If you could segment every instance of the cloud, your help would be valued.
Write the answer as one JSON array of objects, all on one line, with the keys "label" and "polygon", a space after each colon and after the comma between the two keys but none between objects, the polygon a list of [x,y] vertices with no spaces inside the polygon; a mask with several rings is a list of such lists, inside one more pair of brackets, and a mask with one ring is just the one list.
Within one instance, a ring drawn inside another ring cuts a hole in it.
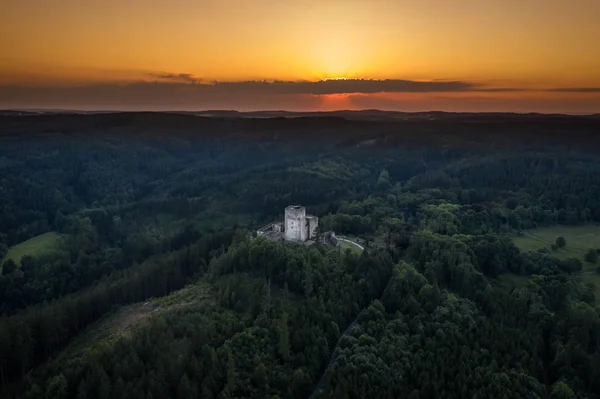
[{"label": "cloud", "polygon": [[202,79],[197,77],[192,74],[186,73],[173,74],[169,73],[161,74],[153,73],[149,73],[149,76],[160,80],[164,80],[168,82],[176,82],[183,83],[198,84],[202,83]]},{"label": "cloud", "polygon": [[8,86],[0,87],[0,104],[31,102],[76,102],[78,98],[97,103],[128,103],[159,104],[164,103],[175,104],[238,103],[242,100],[254,103],[262,99],[286,96],[320,96],[340,94],[419,93],[494,92],[520,90],[513,88],[490,88],[477,83],[462,81],[420,81],[389,79],[381,80],[359,79],[308,81],[223,81],[205,82],[192,74],[184,73],[153,73],[145,75],[153,77],[152,81],[121,84],[91,84],[86,86],[40,87]]},{"label": "cloud", "polygon": [[13,108],[111,109],[116,110],[158,110],[231,109],[248,110],[280,108],[285,109],[294,109],[299,106],[308,109],[315,109],[320,105],[317,96],[280,95],[273,93],[261,93],[250,90],[229,90],[210,84],[171,83],[161,82],[144,82],[123,85],[113,84],[104,84],[70,87],[44,87],[0,86],[0,109]]},{"label": "cloud", "polygon": [[249,90],[257,92],[266,92],[280,94],[303,94],[320,95],[350,93],[365,93],[363,94],[394,92],[432,92],[465,91],[470,90],[474,87],[473,83],[458,81],[439,82],[435,81],[418,81],[389,79],[381,80],[353,79],[333,79],[313,82],[305,81],[254,81],[232,82],[215,82],[214,85],[218,88],[222,88],[228,91],[244,91]]},{"label": "cloud", "polygon": [[577,93],[600,93],[600,88],[596,87],[567,87],[565,88],[552,88],[547,90],[547,91],[556,92]]},{"label": "cloud", "polygon": [[[340,107],[399,109],[411,109],[418,105],[422,109],[429,108],[425,104],[442,109],[452,109],[468,104],[470,108],[499,104],[487,104],[491,97],[505,99],[504,107],[521,97],[533,95],[541,99],[547,97],[562,98],[563,104],[571,103],[579,108],[586,101],[584,109],[592,108],[598,110],[598,99],[582,98],[580,103],[566,97],[595,96],[600,90],[593,88],[562,88],[539,90],[530,90],[526,88],[500,87],[470,81],[420,81],[393,79],[380,80],[360,79],[309,81],[218,81],[208,82],[188,73],[145,73],[144,77],[151,77],[150,81],[121,84],[108,83],[57,87],[31,87],[10,85],[0,86],[0,108],[58,108],[81,109],[144,109],[149,110],[172,109],[188,110],[199,109],[236,109],[240,110],[281,109],[299,110],[320,109],[327,106]],[[518,96],[511,95],[512,92],[524,92]],[[348,99],[334,97],[341,94]],[[393,101],[384,97],[393,96]]]},{"label": "cloud", "polygon": [[329,79],[317,81],[250,80],[246,81],[217,81],[207,82],[191,73],[148,73],[148,75],[156,80],[155,82],[172,84],[179,83],[191,83],[199,85],[198,90],[208,90],[224,92],[248,92],[270,94],[298,94],[321,95],[351,93],[361,93],[365,94],[380,93],[456,92],[471,91],[487,91],[491,92],[518,91],[523,90],[518,88],[490,87],[473,82],[450,80],[439,80],[423,81],[396,79]]},{"label": "cloud", "polygon": [[248,91],[279,94],[300,94],[321,95],[351,93],[373,94],[378,93],[418,93],[441,92],[488,91],[517,91],[521,89],[513,88],[488,88],[472,82],[458,81],[421,81],[390,79],[381,80],[363,79],[332,79],[313,82],[307,81],[253,81],[231,82],[213,82],[214,87],[228,91]]}]

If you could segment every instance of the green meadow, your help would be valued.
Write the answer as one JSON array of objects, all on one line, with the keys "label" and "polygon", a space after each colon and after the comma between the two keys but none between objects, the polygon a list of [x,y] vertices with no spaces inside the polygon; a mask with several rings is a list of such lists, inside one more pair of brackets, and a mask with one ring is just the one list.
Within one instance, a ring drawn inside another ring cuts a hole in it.
[{"label": "green meadow", "polygon": [[552,253],[559,258],[576,258],[584,262],[584,269],[592,269],[596,266],[586,262],[584,258],[587,251],[591,248],[595,249],[600,248],[600,226],[596,225],[574,226],[564,226],[558,225],[555,226],[526,230],[523,236],[513,237],[513,241],[518,248],[522,251],[534,251],[544,247],[550,249],[552,244],[555,243],[557,237],[561,236],[565,238],[566,242],[566,246]]},{"label": "green meadow", "polygon": [[34,237],[10,248],[2,263],[11,258],[15,263],[19,264],[22,257],[26,255],[36,256],[41,254],[44,251],[51,248],[56,244],[60,237],[60,235],[55,232],[48,232]]}]

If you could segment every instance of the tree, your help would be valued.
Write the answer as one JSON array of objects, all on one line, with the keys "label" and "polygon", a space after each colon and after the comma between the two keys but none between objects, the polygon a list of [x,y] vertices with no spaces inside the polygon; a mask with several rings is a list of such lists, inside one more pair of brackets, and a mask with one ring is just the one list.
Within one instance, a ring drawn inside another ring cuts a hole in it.
[{"label": "tree", "polygon": [[304,292],[307,299],[311,296],[313,289],[312,272],[310,254],[305,264],[304,271],[304,282],[303,280],[304,288]]},{"label": "tree", "polygon": [[76,399],[87,399],[88,397],[88,393],[87,395],[88,390],[87,383],[85,379],[86,378],[83,378],[80,383],[77,389],[77,394]]},{"label": "tree", "polygon": [[252,379],[253,382],[256,386],[261,387],[266,383],[267,379],[267,371],[265,365],[261,362],[255,370],[253,374]]},{"label": "tree", "polygon": [[66,399],[68,394],[68,389],[67,380],[62,373],[55,376],[50,380],[46,393],[46,399]]},{"label": "tree", "polygon": [[553,388],[552,392],[550,396],[550,399],[575,399],[577,398],[572,389],[565,383],[561,381],[555,384]]},{"label": "tree", "polygon": [[420,398],[419,391],[420,390],[416,389],[412,391],[408,398],[409,399],[418,399]]},{"label": "tree", "polygon": [[390,187],[389,176],[389,174],[387,170],[382,170],[378,178],[377,183],[377,188],[380,189],[386,189]]},{"label": "tree", "polygon": [[566,239],[562,236],[558,236],[556,240],[556,244],[558,248],[562,248],[566,246]]},{"label": "tree", "polygon": [[4,243],[0,242],[0,259],[3,259],[6,255],[8,252],[8,248]]},{"label": "tree", "polygon": [[180,381],[180,382],[177,388],[177,398],[179,399],[194,398],[198,397],[198,391],[197,389],[190,380],[186,374],[184,374]]},{"label": "tree", "polygon": [[225,387],[228,397],[234,397],[234,392],[236,381],[236,375],[234,358],[232,353],[230,349],[228,355],[227,374],[227,378],[226,387]]},{"label": "tree", "polygon": [[2,267],[2,275],[7,275],[11,274],[15,269],[16,271],[17,266],[13,259],[9,258],[4,263]]},{"label": "tree", "polygon": [[281,357],[285,360],[290,356],[289,332],[287,322],[287,314],[284,312],[279,322],[278,330],[279,336],[278,347],[278,351]]},{"label": "tree", "polygon": [[597,263],[598,259],[598,255],[595,249],[589,249],[585,256],[585,260],[590,263]]},{"label": "tree", "polygon": [[64,232],[66,227],[67,227],[68,221],[67,217],[59,210],[57,210],[55,216],[54,223],[54,227],[56,231],[60,232]]},{"label": "tree", "polygon": [[29,389],[27,391],[24,397],[26,399],[36,399],[43,398],[44,396],[43,390],[37,383],[33,383]]}]

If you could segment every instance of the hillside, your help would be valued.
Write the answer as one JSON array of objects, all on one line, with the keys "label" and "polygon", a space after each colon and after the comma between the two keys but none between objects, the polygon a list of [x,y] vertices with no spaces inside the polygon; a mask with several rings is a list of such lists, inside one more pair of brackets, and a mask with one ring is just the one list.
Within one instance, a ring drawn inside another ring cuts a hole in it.
[{"label": "hillside", "polygon": [[[562,397],[600,399],[600,311],[598,259],[588,254],[599,252],[600,195],[599,120],[594,117],[487,114],[390,114],[367,110],[363,113],[234,115],[202,116],[180,113],[130,113],[1,115],[0,125],[0,259],[4,259],[0,281],[0,373],[3,397],[12,398],[369,398]],[[299,203],[319,219],[319,233],[333,231],[365,248],[344,242],[336,248],[322,242],[309,245],[270,241],[253,233],[257,228],[280,218],[285,206]],[[558,234],[566,238],[566,246],[552,248]]]}]

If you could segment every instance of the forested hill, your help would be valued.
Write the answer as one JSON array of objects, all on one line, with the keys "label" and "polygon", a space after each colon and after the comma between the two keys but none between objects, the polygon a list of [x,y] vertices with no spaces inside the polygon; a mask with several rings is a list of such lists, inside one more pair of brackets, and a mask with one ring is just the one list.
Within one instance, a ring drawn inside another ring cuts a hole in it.
[{"label": "forested hill", "polygon": [[402,145],[402,146],[432,144],[451,146],[481,143],[488,145],[541,145],[550,143],[599,147],[600,117],[594,115],[584,116],[529,114],[510,114],[419,113],[411,114],[379,112],[373,113],[349,112],[282,114],[271,117],[227,117],[203,113],[196,115],[190,113],[138,112],[83,114],[0,115],[0,135],[26,134],[103,135],[109,134],[130,135],[187,135],[211,138],[262,140],[291,140],[309,142],[316,140],[321,143],[330,142],[357,143],[369,139],[380,139],[373,144],[377,146]]},{"label": "forested hill", "polygon": [[[2,114],[0,123],[0,396],[10,398],[145,399],[174,398],[573,398],[600,399],[600,120],[593,116],[422,113],[408,114],[367,111],[314,114],[200,115],[192,113]],[[259,226],[281,218],[286,205],[300,204],[319,217],[319,235],[332,230],[345,239],[336,248],[322,241],[310,245],[274,242],[253,234]]]}]

